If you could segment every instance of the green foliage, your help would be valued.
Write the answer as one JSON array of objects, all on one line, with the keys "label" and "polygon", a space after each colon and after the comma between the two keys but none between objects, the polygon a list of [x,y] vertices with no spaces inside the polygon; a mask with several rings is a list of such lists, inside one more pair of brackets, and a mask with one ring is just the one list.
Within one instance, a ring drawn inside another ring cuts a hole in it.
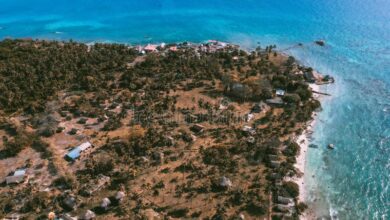
[{"label": "green foliage", "polygon": [[282,186],[287,192],[290,196],[294,198],[299,196],[299,187],[295,182],[289,181],[288,182],[284,182]]},{"label": "green foliage", "polygon": [[66,176],[63,176],[59,177],[53,181],[53,185],[61,189],[65,189],[65,190],[69,189],[73,189],[75,185],[75,179],[71,178],[73,177]]},{"label": "green foliage", "polygon": [[266,208],[262,203],[254,201],[251,201],[247,203],[245,208],[248,213],[255,216],[260,216],[265,214],[266,212]]},{"label": "green foliage", "polygon": [[295,156],[299,153],[300,149],[299,143],[298,145],[296,142],[292,142],[288,144],[286,149],[283,152],[284,155],[287,156]]},{"label": "green foliage", "polygon": [[296,94],[288,94],[290,95],[286,95],[283,97],[283,101],[287,102],[285,103],[295,104],[299,104],[299,103],[301,100],[300,96]]},{"label": "green foliage", "polygon": [[300,214],[304,212],[308,207],[307,204],[306,204],[302,202],[301,202],[299,203],[298,203],[296,207],[298,211],[298,214]]},{"label": "green foliage", "polygon": [[64,89],[95,91],[101,88],[108,88],[109,84],[107,82],[112,79],[112,73],[125,70],[125,64],[133,59],[136,54],[134,50],[130,49],[123,45],[115,44],[97,44],[88,49],[88,45],[71,42],[63,43],[52,41],[10,40],[4,40],[0,42],[0,91],[2,91],[0,98],[0,108],[6,111],[11,112],[21,109],[25,109],[30,113],[40,112],[44,110],[44,104],[47,99],[58,91]]},{"label": "green foliage", "polygon": [[186,217],[189,211],[189,209],[187,208],[179,208],[172,210],[168,212],[168,215],[175,218],[182,218]]}]

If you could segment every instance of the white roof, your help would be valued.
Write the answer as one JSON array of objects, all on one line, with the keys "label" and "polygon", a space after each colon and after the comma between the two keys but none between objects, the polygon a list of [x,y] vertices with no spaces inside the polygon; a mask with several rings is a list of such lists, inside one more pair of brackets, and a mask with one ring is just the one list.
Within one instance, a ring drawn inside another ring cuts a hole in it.
[{"label": "white roof", "polygon": [[157,45],[152,44],[148,44],[148,45],[144,47],[144,50],[151,51],[155,51],[157,49]]},{"label": "white roof", "polygon": [[249,131],[253,129],[252,127],[245,125],[242,130],[245,131]]},{"label": "white roof", "polygon": [[82,144],[77,147],[78,148],[82,151],[86,150],[87,149],[93,145],[89,142],[86,142]]},{"label": "white roof", "polygon": [[101,207],[108,207],[111,203],[111,201],[107,198],[105,198],[102,200]]},{"label": "white roof", "polygon": [[13,176],[20,176],[25,175],[26,171],[25,169],[20,169],[15,171]]},{"label": "white roof", "polygon": [[224,177],[221,178],[221,180],[220,185],[224,187],[231,187],[232,185],[232,183],[230,179],[224,176]]},{"label": "white roof", "polygon": [[82,219],[87,220],[88,220],[92,219],[96,217],[96,214],[90,210],[87,210],[83,216],[82,215]]},{"label": "white roof", "polygon": [[117,200],[120,200],[125,197],[125,193],[121,191],[118,191],[115,197]]},{"label": "white roof", "polygon": [[9,184],[16,183],[20,183],[24,181],[25,176],[24,175],[21,175],[17,176],[10,176],[6,177],[6,183]]},{"label": "white roof", "polygon": [[281,95],[282,97],[285,93],[285,91],[281,89],[277,89],[276,91],[276,95]]}]

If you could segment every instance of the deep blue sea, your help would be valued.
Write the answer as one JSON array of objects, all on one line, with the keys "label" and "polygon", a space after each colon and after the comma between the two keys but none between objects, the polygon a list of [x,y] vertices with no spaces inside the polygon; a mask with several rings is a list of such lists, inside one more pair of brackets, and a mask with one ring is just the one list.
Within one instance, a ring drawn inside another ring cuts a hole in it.
[{"label": "deep blue sea", "polygon": [[[277,44],[280,50],[287,48],[299,42],[305,45],[301,48],[297,48],[285,51],[295,56],[303,63],[312,66],[321,72],[335,76],[337,83],[323,88],[327,92],[333,95],[323,100],[324,109],[319,115],[312,142],[319,145],[318,149],[310,148],[306,168],[307,203],[316,210],[318,216],[330,216],[334,219],[390,219],[390,43],[390,0],[384,0],[198,0],[194,1],[170,0],[118,0],[114,1],[92,0],[67,1],[49,0],[42,1],[36,0],[0,0],[0,38],[11,37],[15,38],[28,37],[44,39],[75,40],[86,42],[120,42],[132,44],[140,43],[189,41],[198,42],[215,39],[237,43],[249,49],[257,45]],[[328,44],[324,47],[315,46],[312,41],[323,38]],[[332,151],[325,148],[330,143],[334,143],[337,148]]]}]

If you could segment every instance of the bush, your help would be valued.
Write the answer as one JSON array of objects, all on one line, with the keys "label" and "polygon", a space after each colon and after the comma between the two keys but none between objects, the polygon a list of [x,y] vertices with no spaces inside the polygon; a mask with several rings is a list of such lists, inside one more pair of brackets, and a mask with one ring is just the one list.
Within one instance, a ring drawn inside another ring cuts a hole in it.
[{"label": "bush", "polygon": [[308,207],[307,204],[306,204],[302,202],[301,202],[299,203],[298,203],[296,207],[298,211],[298,214],[300,214],[304,212]]},{"label": "bush", "polygon": [[70,135],[75,135],[76,134],[78,130],[74,128],[73,128],[67,133]]},{"label": "bush", "polygon": [[68,189],[73,189],[74,187],[75,181],[76,180],[72,178],[67,176],[61,176],[53,181],[53,185],[59,188],[67,190]]},{"label": "bush", "polygon": [[291,95],[287,95],[283,97],[283,101],[284,101],[291,104],[298,104],[301,100],[300,96],[296,94],[289,94]]},{"label": "bush", "polygon": [[42,157],[45,158],[50,158],[52,155],[52,153],[48,150],[49,146],[46,142],[42,141],[39,137],[35,137],[32,142],[31,147],[38,152],[42,153]]},{"label": "bush", "polygon": [[300,88],[296,90],[296,93],[300,96],[301,100],[305,101],[312,97],[312,92],[308,89],[307,89]]},{"label": "bush", "polygon": [[86,118],[82,118],[78,120],[77,123],[80,124],[84,124],[88,121],[87,120]]},{"label": "bush", "polygon": [[296,142],[292,142],[290,143],[289,143],[287,147],[283,152],[284,155],[287,156],[295,156],[299,153],[300,149],[300,148],[299,144],[295,143]]},{"label": "bush", "polygon": [[175,218],[182,218],[186,217],[189,211],[189,209],[187,208],[178,208],[180,209],[175,209],[168,212],[168,215]]},{"label": "bush", "polygon": [[258,216],[264,215],[266,212],[266,207],[262,204],[260,202],[250,201],[246,206],[245,208],[247,212],[251,215]]},{"label": "bush", "polygon": [[52,128],[48,126],[49,127],[47,127],[40,129],[38,133],[40,133],[38,134],[44,137],[50,137],[55,134],[55,130]]},{"label": "bush", "polygon": [[288,181],[283,183],[283,187],[287,192],[290,196],[294,198],[299,196],[299,188],[298,184],[294,183],[296,182]]}]

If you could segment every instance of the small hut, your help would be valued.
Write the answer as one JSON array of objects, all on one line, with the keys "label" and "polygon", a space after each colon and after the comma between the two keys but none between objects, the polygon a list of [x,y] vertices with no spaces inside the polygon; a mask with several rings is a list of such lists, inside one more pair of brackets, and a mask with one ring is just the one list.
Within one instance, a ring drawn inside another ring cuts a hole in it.
[{"label": "small hut", "polygon": [[85,220],[91,220],[95,218],[96,218],[96,214],[92,211],[91,210],[87,210],[80,218],[80,219]]},{"label": "small hut", "polygon": [[125,196],[125,193],[122,191],[118,191],[116,194],[115,199],[119,202],[123,200]]},{"label": "small hut", "polygon": [[76,210],[77,208],[77,201],[75,197],[70,195],[66,197],[63,201],[64,206],[68,209],[72,210]]},{"label": "small hut", "polygon": [[285,90],[279,89],[277,89],[275,93],[276,93],[277,96],[284,96],[285,94]]},{"label": "small hut", "polygon": [[202,133],[204,131],[205,127],[199,124],[197,124],[193,125],[190,129],[192,131],[196,133]]},{"label": "small hut", "polygon": [[48,220],[54,220],[56,216],[54,212],[50,212],[48,215]]},{"label": "small hut", "polygon": [[26,169],[20,169],[16,170],[13,174],[14,175],[8,176],[6,178],[6,183],[9,184],[16,184],[24,182],[27,176],[26,173]]},{"label": "small hut", "polygon": [[109,207],[111,203],[112,202],[108,199],[110,198],[104,198],[101,203],[101,207],[102,209],[107,210]]},{"label": "small hut", "polygon": [[232,187],[232,183],[230,179],[224,176],[223,176],[220,181],[220,186],[223,187],[228,188]]}]

